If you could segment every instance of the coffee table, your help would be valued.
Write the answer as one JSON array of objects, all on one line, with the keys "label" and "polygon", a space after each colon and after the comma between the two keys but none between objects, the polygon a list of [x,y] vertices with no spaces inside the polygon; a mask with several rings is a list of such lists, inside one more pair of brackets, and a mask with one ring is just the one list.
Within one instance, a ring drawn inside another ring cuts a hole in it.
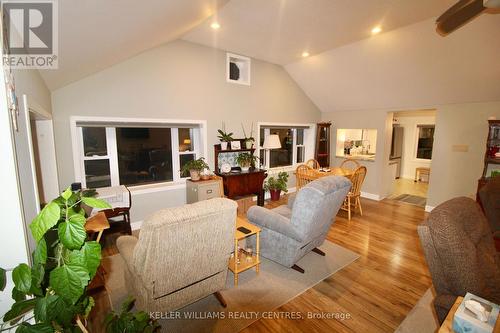
[{"label": "coffee table", "polygon": [[[260,260],[259,255],[259,246],[260,248],[259,240],[260,228],[248,222],[245,218],[237,217],[235,234],[234,241],[234,255],[230,258],[228,266],[230,270],[234,273],[234,285],[237,286],[238,282],[238,274],[253,267],[257,268],[256,269],[256,273],[259,273]],[[238,248],[238,242],[243,239],[255,235],[256,239],[256,247],[250,261],[247,257],[244,253],[239,253]],[[246,234],[238,230],[236,230],[240,227],[244,227],[251,231]],[[240,262],[238,264],[238,257]]]}]

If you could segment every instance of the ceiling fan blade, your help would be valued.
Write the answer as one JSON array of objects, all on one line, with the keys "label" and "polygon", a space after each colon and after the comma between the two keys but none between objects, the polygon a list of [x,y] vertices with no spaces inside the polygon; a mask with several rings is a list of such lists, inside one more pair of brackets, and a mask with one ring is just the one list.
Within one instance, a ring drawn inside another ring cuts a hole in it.
[{"label": "ceiling fan blade", "polygon": [[483,0],[476,0],[472,1],[468,0],[462,0],[456,4],[447,11],[441,16],[437,19],[437,31],[442,35],[446,35],[452,32],[465,24],[486,10],[486,9],[483,5]]}]

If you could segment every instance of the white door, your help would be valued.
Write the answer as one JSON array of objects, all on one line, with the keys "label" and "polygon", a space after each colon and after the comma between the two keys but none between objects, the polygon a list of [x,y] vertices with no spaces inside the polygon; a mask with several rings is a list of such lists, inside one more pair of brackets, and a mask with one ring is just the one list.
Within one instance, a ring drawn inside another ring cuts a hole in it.
[{"label": "white door", "polygon": [[19,100],[18,131],[14,131],[14,138],[18,172],[19,176],[19,184],[21,192],[25,230],[28,235],[28,244],[30,252],[34,250],[36,246],[35,242],[28,227],[39,212],[40,210],[40,205],[34,160],[33,147],[31,135],[30,118],[30,114],[27,95],[23,95]]}]

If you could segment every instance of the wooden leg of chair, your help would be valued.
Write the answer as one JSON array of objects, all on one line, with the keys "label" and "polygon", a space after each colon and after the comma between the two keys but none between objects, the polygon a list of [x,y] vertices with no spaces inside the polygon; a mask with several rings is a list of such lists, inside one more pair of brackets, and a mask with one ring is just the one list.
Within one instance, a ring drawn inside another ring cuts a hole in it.
[{"label": "wooden leg of chair", "polygon": [[311,252],[314,252],[322,256],[325,256],[326,254],[324,252],[317,248],[315,248],[311,250],[313,251]]},{"label": "wooden leg of chair", "polygon": [[227,303],[224,298],[220,292],[215,292],[214,295],[217,299],[221,305],[221,306],[225,308],[227,307]]},{"label": "wooden leg of chair", "polygon": [[361,203],[359,195],[356,200],[357,200],[357,204],[359,208],[360,213],[361,217],[363,215]]},{"label": "wooden leg of chair", "polygon": [[304,269],[303,269],[299,266],[295,264],[291,267],[291,268],[301,273],[304,273],[305,272]]},{"label": "wooden leg of chair", "polygon": [[351,198],[352,197],[348,196],[348,219],[350,222],[351,218]]}]

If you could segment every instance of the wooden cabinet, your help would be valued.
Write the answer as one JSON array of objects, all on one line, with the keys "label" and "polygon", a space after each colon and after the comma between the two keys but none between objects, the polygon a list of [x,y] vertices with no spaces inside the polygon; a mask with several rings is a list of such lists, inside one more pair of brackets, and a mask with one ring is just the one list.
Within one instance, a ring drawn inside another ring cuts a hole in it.
[{"label": "wooden cabinet", "polygon": [[267,175],[267,171],[260,169],[252,169],[248,172],[230,173],[218,173],[219,176],[223,178],[224,192],[227,197],[231,199],[235,199],[239,197],[250,195],[257,195],[257,205],[264,206],[264,198],[263,183]]},{"label": "wooden cabinet", "polygon": [[319,163],[321,167],[330,167],[330,131],[331,125],[330,121],[325,123],[318,123],[317,126],[316,140],[315,153],[315,158]]},{"label": "wooden cabinet", "polygon": [[206,200],[222,196],[220,188],[219,180],[207,180],[193,181],[188,179],[186,182],[186,200],[188,204],[204,200]]},{"label": "wooden cabinet", "polygon": [[[500,150],[500,120],[489,120],[489,125],[488,134],[486,142],[486,147],[482,177],[478,181],[478,186],[476,195],[476,199],[480,204],[479,195],[479,190],[485,185],[486,185],[491,178],[491,170],[494,169],[500,169],[500,168],[491,168],[496,165],[500,164],[500,157],[495,156]],[[490,171],[490,174],[487,172]],[[500,177],[498,174],[497,177]]]}]

